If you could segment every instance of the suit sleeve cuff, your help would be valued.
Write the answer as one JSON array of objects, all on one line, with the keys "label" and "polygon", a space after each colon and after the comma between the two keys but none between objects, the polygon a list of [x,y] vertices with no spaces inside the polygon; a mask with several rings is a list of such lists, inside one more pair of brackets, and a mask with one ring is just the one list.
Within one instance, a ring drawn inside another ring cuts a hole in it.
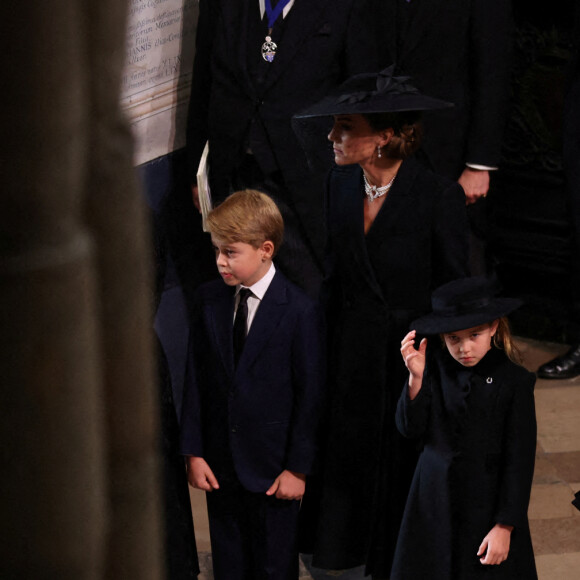
[{"label": "suit sleeve cuff", "polygon": [[491,166],[487,166],[479,164],[470,163],[466,163],[466,166],[472,169],[483,171],[494,171],[498,170],[498,167]]}]

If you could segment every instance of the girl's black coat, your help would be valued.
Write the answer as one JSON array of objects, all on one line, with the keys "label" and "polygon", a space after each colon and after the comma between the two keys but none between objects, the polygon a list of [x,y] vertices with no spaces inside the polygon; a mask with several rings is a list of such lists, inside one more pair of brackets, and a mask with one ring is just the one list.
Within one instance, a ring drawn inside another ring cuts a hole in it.
[{"label": "girl's black coat", "polygon": [[[480,578],[533,580],[537,578],[527,516],[534,467],[536,440],[536,424],[533,390],[536,376],[509,360],[504,352],[494,348],[473,368],[462,367],[442,347],[429,360],[422,389],[414,400],[410,401],[406,385],[399,401],[396,418],[399,430],[407,437],[423,439],[424,447],[417,466],[405,511],[391,576],[391,580],[476,580]],[[514,526],[508,559],[498,566],[483,566],[476,555],[483,539],[497,522]]]},{"label": "girl's black coat", "polygon": [[318,504],[320,509],[314,549],[314,566],[332,569],[350,568],[364,563],[375,576],[388,577],[400,520],[417,457],[412,446],[397,432],[394,420],[396,405],[406,374],[399,350],[401,341],[413,319],[429,310],[431,291],[438,285],[467,274],[467,230],[464,192],[458,184],[434,175],[412,159],[404,161],[380,211],[366,237],[363,228],[363,205],[364,193],[362,171],[358,165],[338,167],[331,172],[328,189],[329,277],[325,284],[328,319],[331,329],[329,357],[330,362],[328,444],[322,458],[322,487]]}]

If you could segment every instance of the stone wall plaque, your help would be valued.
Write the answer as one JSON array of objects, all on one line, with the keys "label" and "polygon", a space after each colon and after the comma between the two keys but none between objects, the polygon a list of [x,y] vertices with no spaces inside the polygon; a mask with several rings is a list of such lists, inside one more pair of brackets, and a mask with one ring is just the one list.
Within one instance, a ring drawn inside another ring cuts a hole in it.
[{"label": "stone wall plaque", "polygon": [[129,0],[126,42],[126,62],[121,85],[121,103],[130,121],[135,139],[135,165],[139,165],[183,147],[185,143],[185,128],[195,46],[195,36],[199,9],[198,0]]}]

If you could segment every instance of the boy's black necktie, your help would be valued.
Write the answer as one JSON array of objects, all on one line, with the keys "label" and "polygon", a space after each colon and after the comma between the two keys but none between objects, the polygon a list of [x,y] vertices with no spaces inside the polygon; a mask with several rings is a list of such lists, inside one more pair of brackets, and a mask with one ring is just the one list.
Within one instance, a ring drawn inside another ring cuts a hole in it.
[{"label": "boy's black necktie", "polygon": [[252,294],[251,290],[242,287],[239,292],[239,301],[235,317],[233,329],[234,362],[235,362],[236,367],[243,349],[247,333],[247,325],[248,313],[247,300]]}]

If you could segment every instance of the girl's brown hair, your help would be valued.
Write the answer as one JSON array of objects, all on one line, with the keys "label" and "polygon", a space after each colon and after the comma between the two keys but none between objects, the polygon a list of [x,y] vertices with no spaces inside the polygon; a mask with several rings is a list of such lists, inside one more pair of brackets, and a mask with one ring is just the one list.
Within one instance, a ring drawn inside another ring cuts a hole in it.
[{"label": "girl's brown hair", "polygon": [[[498,325],[496,332],[492,339],[492,344],[494,347],[504,351],[510,360],[515,363],[521,365],[523,360],[521,353],[517,346],[515,344],[512,337],[507,317],[502,317],[497,319]],[[441,341],[445,344],[445,334],[440,334]],[[488,323],[489,327],[494,322],[492,321]]]},{"label": "girl's brown hair", "polygon": [[522,356],[520,351],[513,341],[507,317],[498,318],[498,325],[497,330],[492,340],[493,345],[497,348],[504,350],[509,359],[518,364],[522,365]]}]

